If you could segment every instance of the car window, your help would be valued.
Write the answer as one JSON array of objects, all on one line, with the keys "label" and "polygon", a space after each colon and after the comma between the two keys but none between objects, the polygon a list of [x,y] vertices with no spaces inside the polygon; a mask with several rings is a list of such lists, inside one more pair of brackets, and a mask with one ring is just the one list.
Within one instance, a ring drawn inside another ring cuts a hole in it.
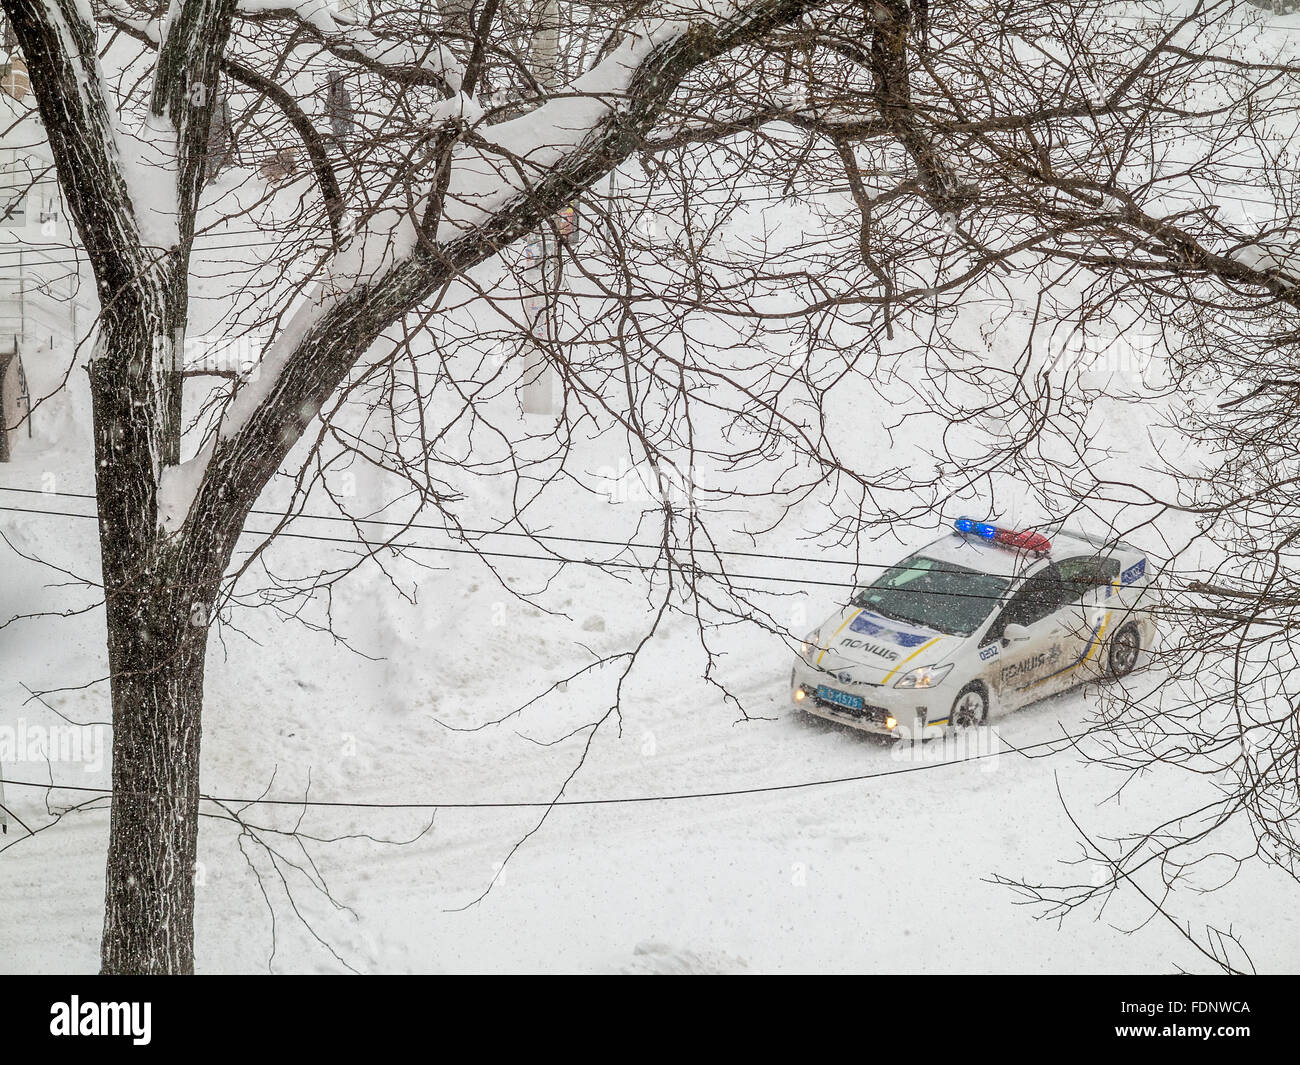
[{"label": "car window", "polygon": [[1063,560],[1056,564],[1066,597],[1065,602],[1072,602],[1081,598],[1094,588],[1109,585],[1120,575],[1120,562],[1116,559],[1093,555],[1075,557]]},{"label": "car window", "polygon": [[968,635],[979,627],[1001,600],[1010,582],[1005,578],[919,555],[914,555],[883,573],[877,580],[854,596],[852,605],[876,612],[885,618],[921,625],[944,633]]},{"label": "car window", "polygon": [[1068,601],[1071,594],[1063,582],[1056,566],[1052,565],[1041,572],[1028,577],[1008,602],[987,633],[985,642],[1001,638],[1006,625],[1014,624],[1028,627],[1053,613]]}]

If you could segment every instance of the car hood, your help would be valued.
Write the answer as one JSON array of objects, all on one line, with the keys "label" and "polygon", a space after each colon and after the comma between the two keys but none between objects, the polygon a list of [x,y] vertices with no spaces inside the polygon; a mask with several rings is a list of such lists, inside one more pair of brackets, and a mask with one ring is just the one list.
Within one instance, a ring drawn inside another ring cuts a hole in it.
[{"label": "car hood", "polygon": [[866,609],[848,606],[825,621],[820,629],[819,647],[808,660],[819,669],[846,681],[879,684],[894,680],[908,669],[940,662],[953,650],[960,637],[949,636],[924,627],[885,618]]}]

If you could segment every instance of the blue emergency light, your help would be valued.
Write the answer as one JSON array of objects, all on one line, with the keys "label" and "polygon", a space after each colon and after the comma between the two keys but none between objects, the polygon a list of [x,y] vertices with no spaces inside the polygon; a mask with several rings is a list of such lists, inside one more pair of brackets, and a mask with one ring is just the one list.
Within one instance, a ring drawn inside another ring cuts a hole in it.
[{"label": "blue emergency light", "polygon": [[958,533],[977,535],[983,539],[1003,545],[1031,552],[1045,554],[1049,552],[1051,547],[1050,540],[1035,531],[1018,531],[1006,529],[987,523],[976,521],[968,517],[960,517],[953,524]]}]

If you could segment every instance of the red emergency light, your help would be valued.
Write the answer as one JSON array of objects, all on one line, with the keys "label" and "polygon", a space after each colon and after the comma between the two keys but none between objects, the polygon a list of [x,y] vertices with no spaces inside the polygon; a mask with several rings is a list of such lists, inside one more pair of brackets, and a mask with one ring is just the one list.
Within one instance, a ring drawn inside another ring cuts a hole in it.
[{"label": "red emergency light", "polygon": [[986,540],[1027,552],[1046,555],[1051,549],[1050,541],[1042,534],[1032,531],[1019,531],[1002,528],[986,523],[979,522],[967,517],[961,517],[953,524],[957,531],[964,534],[975,534]]}]

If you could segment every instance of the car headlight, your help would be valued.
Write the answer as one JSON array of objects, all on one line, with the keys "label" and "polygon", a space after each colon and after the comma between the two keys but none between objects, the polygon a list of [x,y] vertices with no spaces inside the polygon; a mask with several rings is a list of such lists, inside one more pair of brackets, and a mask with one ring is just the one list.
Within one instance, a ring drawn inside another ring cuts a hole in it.
[{"label": "car headlight", "polygon": [[894,688],[928,688],[939,684],[953,668],[953,663],[943,665],[932,665],[919,667],[910,671],[899,678],[895,683]]},{"label": "car headlight", "polygon": [[806,636],[802,642],[801,649],[802,656],[807,657],[818,648],[818,642],[820,635],[820,628],[814,630]]}]

